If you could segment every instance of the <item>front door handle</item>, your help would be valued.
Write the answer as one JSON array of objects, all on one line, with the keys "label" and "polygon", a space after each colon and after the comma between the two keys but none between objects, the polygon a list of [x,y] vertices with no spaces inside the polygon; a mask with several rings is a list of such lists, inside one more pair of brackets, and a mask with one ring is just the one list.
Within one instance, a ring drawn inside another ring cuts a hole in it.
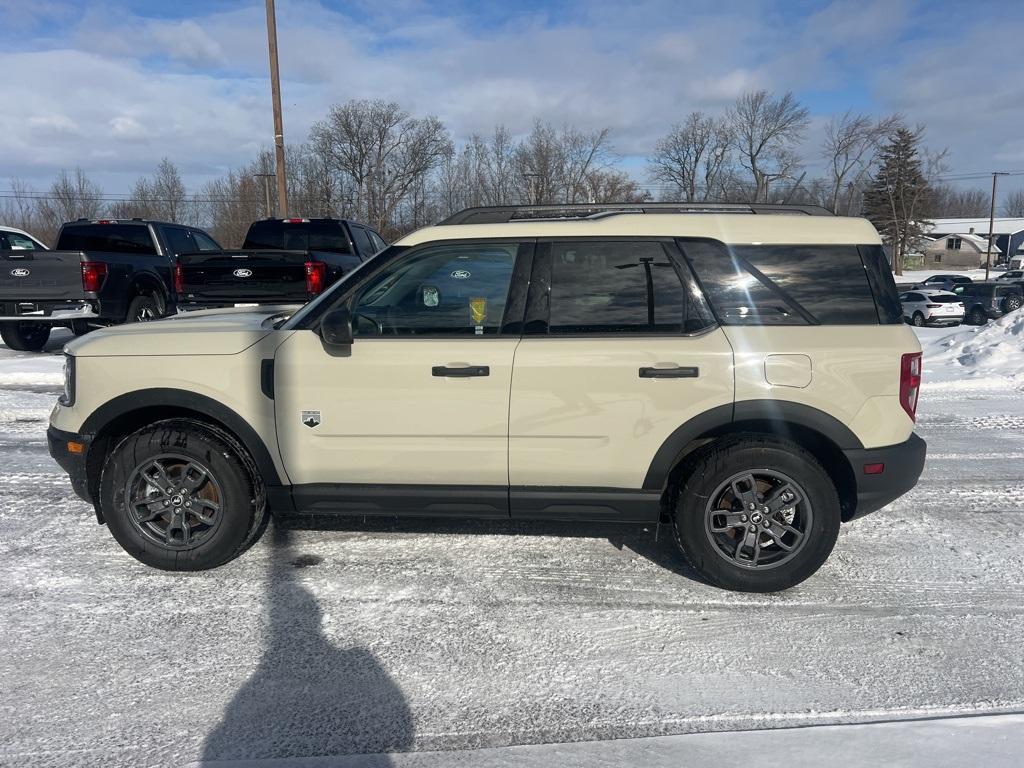
[{"label": "front door handle", "polygon": [[436,377],[482,377],[489,376],[490,372],[489,366],[432,366],[432,375]]},{"label": "front door handle", "polygon": [[699,375],[699,368],[695,366],[676,366],[672,367],[640,367],[639,372],[639,378],[697,378]]}]

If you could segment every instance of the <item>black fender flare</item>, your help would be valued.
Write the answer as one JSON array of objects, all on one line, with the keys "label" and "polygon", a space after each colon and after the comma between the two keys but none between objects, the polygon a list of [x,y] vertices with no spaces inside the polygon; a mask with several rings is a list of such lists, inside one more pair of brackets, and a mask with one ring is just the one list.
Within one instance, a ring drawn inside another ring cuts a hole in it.
[{"label": "black fender flare", "polygon": [[207,396],[188,391],[169,388],[152,388],[122,394],[101,405],[88,416],[79,432],[95,436],[114,420],[135,411],[161,407],[179,408],[206,416],[221,424],[237,438],[250,454],[266,486],[281,486],[281,480],[270,453],[262,439],[249,423],[230,408]]},{"label": "black fender flare", "polygon": [[863,449],[863,444],[847,426],[834,417],[814,407],[787,401],[765,399],[740,401],[710,409],[692,418],[673,431],[660,447],[651,462],[643,484],[643,490],[661,490],[665,488],[670,474],[688,445],[699,438],[742,422],[768,422],[776,433],[786,436],[788,425],[793,425],[816,432],[831,441],[842,451]]}]

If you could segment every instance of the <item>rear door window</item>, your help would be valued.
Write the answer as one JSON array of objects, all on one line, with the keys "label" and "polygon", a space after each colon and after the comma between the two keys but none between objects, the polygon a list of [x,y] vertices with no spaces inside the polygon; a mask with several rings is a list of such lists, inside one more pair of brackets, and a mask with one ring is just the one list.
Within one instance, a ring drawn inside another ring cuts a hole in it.
[{"label": "rear door window", "polygon": [[[680,243],[720,320],[727,325],[788,325],[831,324],[836,325],[879,324],[881,317],[857,245],[744,245],[728,246],[712,241],[688,241]],[[893,286],[892,298],[898,300]]]},{"label": "rear door window", "polygon": [[195,252],[196,246],[189,231],[183,228],[177,227],[164,227],[163,231],[169,247],[172,252],[177,255]]},{"label": "rear door window", "polygon": [[538,285],[549,279],[547,322],[538,324],[536,307],[531,308],[527,332],[546,332],[553,335],[578,334],[674,334],[697,331],[714,324],[713,318],[698,290],[685,290],[684,281],[693,281],[665,243],[653,241],[594,241],[551,242],[540,253],[535,271],[548,271],[550,276],[538,281]]},{"label": "rear door window", "polygon": [[191,233],[194,241],[199,250],[204,252],[209,251],[218,251],[223,249],[210,237],[201,231],[196,230],[192,230]]},{"label": "rear door window", "polygon": [[57,250],[74,250],[134,254],[157,254],[148,226],[143,224],[84,224],[64,226],[60,234],[57,245]]}]

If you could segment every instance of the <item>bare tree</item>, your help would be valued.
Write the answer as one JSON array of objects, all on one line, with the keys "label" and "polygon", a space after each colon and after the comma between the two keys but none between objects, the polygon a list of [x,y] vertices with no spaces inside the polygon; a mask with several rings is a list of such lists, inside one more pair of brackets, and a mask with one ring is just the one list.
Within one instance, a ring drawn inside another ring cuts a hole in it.
[{"label": "bare tree", "polygon": [[958,189],[948,184],[934,184],[929,199],[929,215],[935,217],[989,217],[991,195],[988,191],[981,189]]},{"label": "bare tree", "polygon": [[901,124],[901,116],[894,115],[875,120],[863,114],[854,114],[849,110],[841,115],[834,116],[825,126],[826,137],[822,149],[822,155],[828,163],[829,180],[831,188],[827,206],[833,213],[851,213],[860,197],[859,193],[869,175],[879,146]]},{"label": "bare tree", "polygon": [[326,120],[314,123],[309,138],[327,156],[331,170],[350,179],[355,196],[354,209],[359,217],[381,231],[390,234],[395,232],[393,217],[398,207],[417,185],[439,165],[450,150],[451,144],[447,131],[436,117],[413,118],[397,104],[380,101],[357,100],[331,107]]},{"label": "bare tree", "polygon": [[771,182],[791,177],[799,162],[794,150],[809,122],[808,112],[789,91],[780,98],[775,98],[766,91],[762,90],[741,95],[726,117],[741,164],[751,173],[754,186],[754,201],[767,201]]},{"label": "bare tree", "polygon": [[1009,217],[1017,217],[1024,218],[1024,189],[1019,189],[1006,196],[1002,208],[1003,215]]},{"label": "bare tree", "polygon": [[76,167],[72,172],[62,169],[44,197],[39,200],[39,214],[44,232],[52,238],[63,223],[80,218],[94,219],[99,217],[104,206],[102,189],[87,176],[81,169]]},{"label": "bare tree", "polygon": [[674,126],[669,134],[657,141],[654,152],[648,159],[648,174],[651,179],[669,186],[673,190],[668,195],[688,202],[703,201],[724,196],[723,182],[728,178],[728,164],[732,138],[729,127],[724,121],[695,110],[683,122]]}]

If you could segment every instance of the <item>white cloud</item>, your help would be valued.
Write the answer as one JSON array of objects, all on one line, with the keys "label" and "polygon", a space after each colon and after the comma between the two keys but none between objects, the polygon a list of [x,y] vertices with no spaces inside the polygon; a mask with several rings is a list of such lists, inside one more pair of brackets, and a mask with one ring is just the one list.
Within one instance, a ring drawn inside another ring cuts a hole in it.
[{"label": "white cloud", "polygon": [[[728,3],[651,0],[632,3],[590,2],[566,10],[554,20],[542,11],[510,12],[510,21],[491,23],[443,13],[414,0],[396,4],[365,3],[348,13],[327,10],[314,0],[279,0],[278,9],[286,141],[301,142],[331,104],[354,98],[394,99],[416,114],[438,114],[458,140],[502,122],[515,132],[527,132],[535,118],[587,128],[611,126],[617,150],[637,169],[656,139],[692,109],[720,110],[745,90],[756,88],[812,94],[832,112],[851,106],[842,99],[852,81],[857,87],[855,108],[878,112],[903,111],[911,121],[927,120],[932,142],[951,147],[954,166],[971,170],[1022,156],[1018,125],[1024,120],[1024,104],[1013,51],[1022,31],[1020,19],[1001,19],[996,29],[979,17],[972,27],[961,22],[944,45],[900,42],[909,29],[928,38],[906,1],[839,0],[802,19],[752,0]],[[0,152],[7,172],[47,181],[58,167],[80,164],[114,191],[122,191],[165,156],[179,163],[190,186],[250,159],[258,147],[271,143],[264,9],[259,3],[183,21],[145,19],[94,3],[82,14],[64,47],[41,45],[37,51],[0,53],[1,91],[7,103],[19,103],[18,113],[0,112]],[[814,161],[821,132],[811,131],[806,153]]]}]

